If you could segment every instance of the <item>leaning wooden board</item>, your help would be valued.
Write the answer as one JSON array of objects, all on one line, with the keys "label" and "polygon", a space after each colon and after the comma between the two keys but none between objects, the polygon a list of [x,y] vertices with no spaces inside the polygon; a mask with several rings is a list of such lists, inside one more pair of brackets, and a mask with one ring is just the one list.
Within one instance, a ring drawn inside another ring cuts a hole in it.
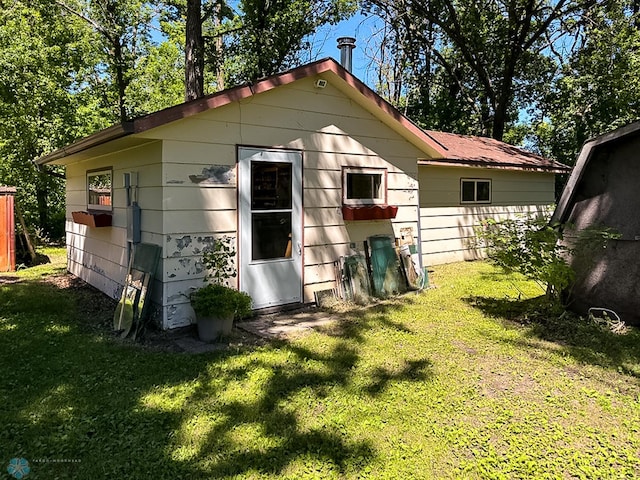
[{"label": "leaning wooden board", "polygon": [[148,303],[147,298],[150,293],[161,252],[161,246],[141,243],[134,246],[121,298],[114,313],[114,330],[120,333],[123,338],[131,334],[134,339],[141,334],[148,312]]}]

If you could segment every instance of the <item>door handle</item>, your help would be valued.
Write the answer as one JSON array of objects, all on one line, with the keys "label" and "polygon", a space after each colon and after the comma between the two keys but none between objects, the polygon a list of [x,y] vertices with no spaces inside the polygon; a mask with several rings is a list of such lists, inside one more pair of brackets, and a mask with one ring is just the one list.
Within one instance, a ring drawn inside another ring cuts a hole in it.
[{"label": "door handle", "polygon": [[297,242],[297,249],[298,255],[301,255],[302,253],[302,247],[300,242]]}]

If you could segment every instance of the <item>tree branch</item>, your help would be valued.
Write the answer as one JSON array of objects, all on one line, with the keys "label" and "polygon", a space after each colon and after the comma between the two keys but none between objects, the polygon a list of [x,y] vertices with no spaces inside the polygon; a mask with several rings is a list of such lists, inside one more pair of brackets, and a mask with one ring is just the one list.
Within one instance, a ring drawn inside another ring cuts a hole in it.
[{"label": "tree branch", "polygon": [[82,13],[72,8],[62,1],[60,0],[54,0],[56,4],[63,8],[72,14],[87,22],[100,33],[106,37],[113,44],[114,40],[111,36],[109,31],[99,23],[93,19]]}]

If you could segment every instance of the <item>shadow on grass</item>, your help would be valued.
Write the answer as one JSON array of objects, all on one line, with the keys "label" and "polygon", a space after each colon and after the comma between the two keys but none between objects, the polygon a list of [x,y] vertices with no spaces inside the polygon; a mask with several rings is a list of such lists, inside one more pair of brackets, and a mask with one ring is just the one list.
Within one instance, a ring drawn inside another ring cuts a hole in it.
[{"label": "shadow on grass", "polygon": [[366,341],[366,332],[371,330],[380,328],[387,329],[408,334],[414,334],[414,331],[407,327],[405,323],[396,321],[392,319],[395,313],[404,308],[404,303],[411,303],[416,301],[408,295],[399,300],[391,300],[370,306],[364,306],[356,310],[350,311],[340,322],[330,326],[318,329],[328,335],[362,343]]},{"label": "shadow on grass", "polygon": [[372,376],[372,382],[366,388],[367,393],[372,396],[376,396],[385,390],[388,384],[392,381],[402,380],[409,381],[428,381],[433,375],[431,369],[432,365],[430,361],[424,360],[414,360],[405,362],[405,366],[398,372],[391,371],[387,369],[379,367],[375,370]]},{"label": "shadow on grass", "polygon": [[557,343],[564,354],[569,354],[579,362],[607,367],[640,378],[640,329],[630,326],[625,334],[613,333],[610,329],[593,321],[569,312],[555,311],[549,308],[543,297],[523,300],[504,298],[500,299],[487,297],[468,297],[463,300],[487,315],[505,320],[511,326],[518,324],[527,328],[529,336]]},{"label": "shadow on grass", "polygon": [[[291,402],[300,395],[312,396],[304,401],[320,405],[330,391],[350,388],[360,357],[355,345],[366,342],[363,332],[379,323],[385,327],[411,332],[402,325],[389,319],[398,305],[379,306],[373,320],[360,316],[335,340],[335,347],[322,353],[294,344],[281,343],[194,356],[133,348],[114,343],[91,327],[86,308],[78,305],[89,300],[84,294],[45,283],[25,281],[0,287],[0,400],[4,406],[0,413],[0,450],[6,457],[0,459],[6,465],[11,457],[23,457],[32,461],[32,478],[209,478],[261,474],[281,475],[301,462],[336,477],[361,470],[377,456],[372,441],[350,439],[337,425],[303,425]],[[398,372],[378,367],[365,382],[364,395],[379,396],[393,381],[420,381],[429,377],[429,362],[425,360],[408,361]],[[259,376],[257,391],[226,398],[240,382],[251,382]],[[105,322],[111,313],[93,314],[96,322]],[[239,432],[255,429],[255,437],[244,438]],[[200,424],[202,429],[192,432],[191,424]]]}]

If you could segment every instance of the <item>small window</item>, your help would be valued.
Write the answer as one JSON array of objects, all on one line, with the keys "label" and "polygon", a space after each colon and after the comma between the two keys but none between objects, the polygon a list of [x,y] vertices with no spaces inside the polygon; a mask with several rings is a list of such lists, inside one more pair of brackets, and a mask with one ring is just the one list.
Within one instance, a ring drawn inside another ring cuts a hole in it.
[{"label": "small window", "polygon": [[348,205],[359,205],[386,204],[386,199],[387,188],[386,181],[386,169],[360,168],[345,168],[343,171],[343,204]]},{"label": "small window", "polygon": [[491,180],[481,179],[461,179],[461,203],[491,203]]},{"label": "small window", "polygon": [[87,172],[87,208],[90,210],[112,210],[112,169],[101,169],[103,170]]}]

